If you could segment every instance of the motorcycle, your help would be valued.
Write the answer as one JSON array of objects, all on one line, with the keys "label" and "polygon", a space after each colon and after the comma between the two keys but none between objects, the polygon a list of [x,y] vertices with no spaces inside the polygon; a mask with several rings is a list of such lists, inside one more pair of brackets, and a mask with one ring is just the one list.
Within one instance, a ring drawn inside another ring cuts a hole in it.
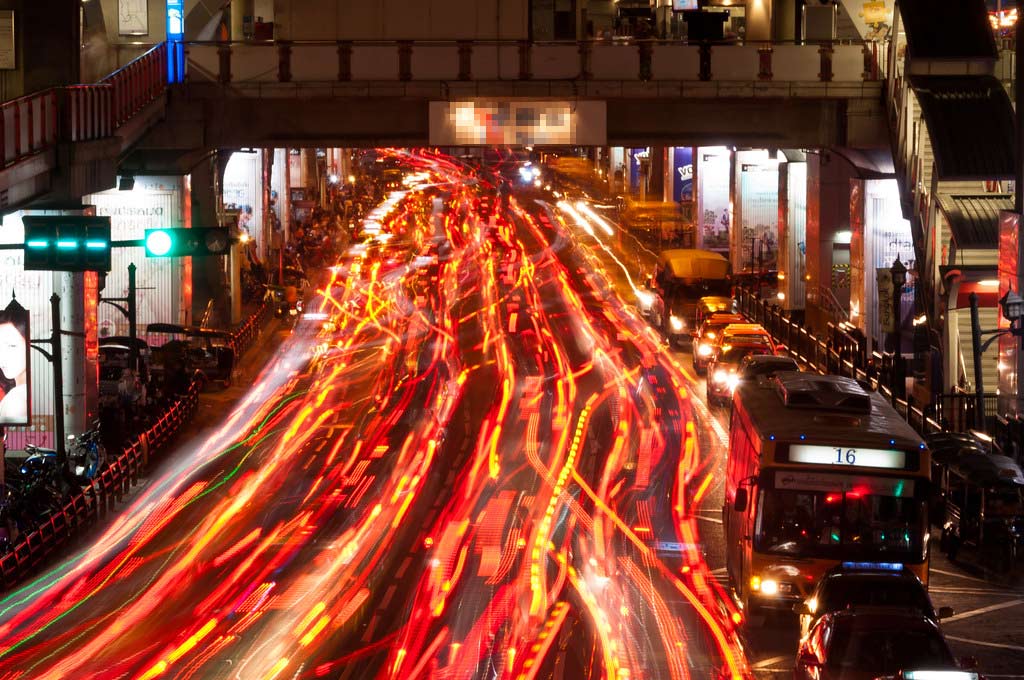
[{"label": "motorcycle", "polygon": [[96,478],[107,465],[106,449],[101,441],[98,423],[93,428],[77,437],[73,434],[68,436],[68,462],[70,471],[76,482],[86,484]]}]

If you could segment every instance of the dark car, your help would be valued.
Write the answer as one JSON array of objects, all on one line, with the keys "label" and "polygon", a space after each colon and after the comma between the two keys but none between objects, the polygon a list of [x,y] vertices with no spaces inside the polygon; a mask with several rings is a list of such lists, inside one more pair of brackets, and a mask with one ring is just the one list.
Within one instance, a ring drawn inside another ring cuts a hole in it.
[{"label": "dark car", "polygon": [[714,352],[717,341],[725,327],[735,323],[740,323],[744,321],[742,315],[729,313],[713,313],[705,318],[693,335],[692,355],[693,367],[698,374],[702,375],[706,372],[707,366]]},{"label": "dark car", "polygon": [[[936,623],[917,612],[898,613],[884,608],[878,609],[864,608],[831,613],[823,615],[801,641],[794,671],[795,680],[876,680],[880,678],[903,678],[928,677],[923,671],[961,671],[974,665],[973,659],[965,659],[958,664]],[[975,673],[965,673],[963,678],[979,678]]]},{"label": "dark car", "polygon": [[845,563],[839,567],[825,575],[807,600],[794,606],[794,610],[800,617],[801,637],[805,636],[823,615],[852,608],[872,607],[915,612],[934,622],[953,615],[953,609],[944,606],[936,612],[923,584],[916,575],[899,564],[873,563]]},{"label": "dark car", "polygon": [[756,355],[772,354],[772,348],[767,345],[757,343],[745,344],[730,344],[721,346],[713,357],[708,366],[706,383],[707,387],[707,400],[709,405],[724,404],[729,400],[740,380],[739,372],[741,363],[747,356]]}]

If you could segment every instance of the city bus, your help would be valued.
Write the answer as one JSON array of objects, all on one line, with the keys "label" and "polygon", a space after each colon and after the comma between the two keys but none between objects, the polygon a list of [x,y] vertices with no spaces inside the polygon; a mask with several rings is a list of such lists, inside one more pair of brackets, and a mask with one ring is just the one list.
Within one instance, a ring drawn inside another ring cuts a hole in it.
[{"label": "city bus", "polygon": [[710,297],[722,297],[731,303],[730,263],[724,256],[715,252],[695,249],[671,249],[660,253],[654,274],[649,282],[653,296],[650,314],[651,324],[662,330],[671,343],[675,344],[691,336],[692,331],[697,329],[698,308],[702,299]]},{"label": "city bus", "polygon": [[921,438],[882,396],[849,378],[788,371],[740,384],[733,395],[723,520],[727,545],[727,569],[737,601],[749,618],[770,610],[791,610],[794,604],[805,601],[825,572],[844,564],[873,565],[878,568],[909,569],[927,586],[929,517],[930,453]]}]

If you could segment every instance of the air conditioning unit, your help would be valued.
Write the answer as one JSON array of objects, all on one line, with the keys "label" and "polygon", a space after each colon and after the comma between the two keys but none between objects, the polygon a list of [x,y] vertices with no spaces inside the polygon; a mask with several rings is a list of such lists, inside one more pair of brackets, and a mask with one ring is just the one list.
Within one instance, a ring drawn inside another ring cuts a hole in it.
[{"label": "air conditioning unit", "polygon": [[867,414],[871,412],[871,395],[855,380],[839,376],[806,374],[802,373],[788,373],[779,375],[776,379],[777,391],[784,405],[793,408],[823,409],[850,413]]}]

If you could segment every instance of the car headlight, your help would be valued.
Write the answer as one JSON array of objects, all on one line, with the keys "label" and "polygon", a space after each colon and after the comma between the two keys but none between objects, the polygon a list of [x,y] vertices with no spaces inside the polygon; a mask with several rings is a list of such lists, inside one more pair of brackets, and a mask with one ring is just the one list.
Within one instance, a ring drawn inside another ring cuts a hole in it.
[{"label": "car headlight", "polygon": [[739,383],[740,379],[738,374],[730,374],[727,378],[726,382],[728,387],[731,391],[735,391],[735,390]]},{"label": "car headlight", "polygon": [[670,316],[670,325],[672,330],[676,332],[681,332],[685,327],[684,321],[680,318],[674,315]]},{"label": "car headlight", "polygon": [[649,307],[653,304],[654,300],[653,294],[647,291],[641,291],[643,290],[637,292],[637,297],[639,302],[645,307]]},{"label": "car headlight", "polygon": [[706,335],[707,338],[712,340],[716,338],[717,337],[715,332],[713,331],[708,331]]},{"label": "car headlight", "polygon": [[709,344],[701,344],[698,348],[698,355],[702,357],[706,357],[710,356],[713,352],[713,347]]},{"label": "car headlight", "polygon": [[760,586],[761,593],[768,596],[773,596],[777,594],[779,590],[778,582],[772,579],[762,579]]},{"label": "car headlight", "polygon": [[725,370],[719,369],[714,373],[713,378],[714,382],[719,383],[725,383],[728,378],[728,374]]}]

